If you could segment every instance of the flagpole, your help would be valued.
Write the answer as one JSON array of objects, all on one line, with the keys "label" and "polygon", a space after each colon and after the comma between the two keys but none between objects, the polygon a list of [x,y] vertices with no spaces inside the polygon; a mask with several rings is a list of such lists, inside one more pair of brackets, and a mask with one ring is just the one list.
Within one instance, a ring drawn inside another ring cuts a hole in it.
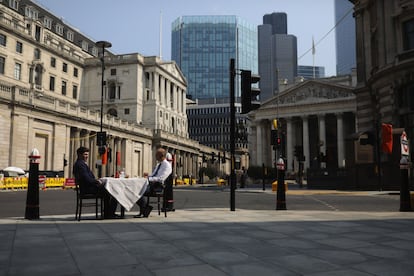
[{"label": "flagpole", "polygon": [[162,11],[160,11],[160,15],[159,30],[159,57],[161,61],[162,59]]},{"label": "flagpole", "polygon": [[312,67],[313,69],[313,79],[315,79],[315,48],[314,39],[312,35],[312,51],[313,63]]}]

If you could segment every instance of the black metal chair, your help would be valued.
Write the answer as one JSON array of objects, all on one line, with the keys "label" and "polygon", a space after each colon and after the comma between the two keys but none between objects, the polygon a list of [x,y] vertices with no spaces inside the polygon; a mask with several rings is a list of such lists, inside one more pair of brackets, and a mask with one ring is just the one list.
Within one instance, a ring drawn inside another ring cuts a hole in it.
[{"label": "black metal chair", "polygon": [[167,209],[165,208],[166,204],[166,199],[164,186],[162,183],[156,182],[151,182],[150,184],[151,186],[150,191],[146,193],[147,194],[143,196],[147,196],[147,208],[150,203],[150,198],[157,198],[157,201],[158,215],[161,215],[161,199],[162,197],[164,209],[163,207],[164,212],[164,216],[167,217]]},{"label": "black metal chair", "polygon": [[81,193],[81,189],[77,183],[75,183],[76,199],[76,207],[75,218],[79,221],[81,220],[82,208],[83,207],[95,207],[95,215],[97,220],[98,218],[98,211],[100,208],[100,218],[102,219],[104,214],[103,209],[103,196],[98,193],[94,194],[91,194]]}]

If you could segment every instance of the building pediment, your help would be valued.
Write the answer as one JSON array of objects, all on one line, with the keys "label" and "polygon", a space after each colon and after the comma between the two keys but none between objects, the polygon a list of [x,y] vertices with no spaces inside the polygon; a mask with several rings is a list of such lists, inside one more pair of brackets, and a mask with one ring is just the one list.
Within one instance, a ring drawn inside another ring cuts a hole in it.
[{"label": "building pediment", "polygon": [[183,83],[187,84],[187,81],[177,64],[173,61],[167,61],[169,62],[164,62],[160,64],[160,68],[161,67],[167,72],[172,75]]},{"label": "building pediment", "polygon": [[292,87],[282,92],[281,92],[279,96],[275,96],[263,103],[262,102],[262,107],[273,106],[277,104],[281,105],[302,104],[311,104],[337,100],[355,98],[352,87],[350,87],[334,84],[324,81],[320,81],[310,80],[299,84]]}]

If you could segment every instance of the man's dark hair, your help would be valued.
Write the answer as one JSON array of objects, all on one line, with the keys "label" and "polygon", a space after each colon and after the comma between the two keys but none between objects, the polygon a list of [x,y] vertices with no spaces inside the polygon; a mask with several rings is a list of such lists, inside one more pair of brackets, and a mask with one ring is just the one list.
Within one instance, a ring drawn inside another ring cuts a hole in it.
[{"label": "man's dark hair", "polygon": [[78,156],[81,155],[86,152],[89,152],[89,148],[87,148],[82,146],[77,149],[77,154]]}]

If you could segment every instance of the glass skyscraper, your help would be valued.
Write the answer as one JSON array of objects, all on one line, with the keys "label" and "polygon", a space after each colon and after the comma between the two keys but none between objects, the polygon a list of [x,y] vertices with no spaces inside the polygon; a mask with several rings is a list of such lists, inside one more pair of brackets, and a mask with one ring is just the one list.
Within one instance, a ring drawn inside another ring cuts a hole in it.
[{"label": "glass skyscraper", "polygon": [[353,68],[356,68],[356,38],[355,19],[353,16],[353,8],[354,4],[347,0],[335,0],[335,20],[337,25],[336,28],[336,70],[337,75],[351,74]]},{"label": "glass skyscraper", "polygon": [[[230,122],[229,93],[230,77],[229,70],[231,57],[235,59],[235,68],[242,70],[249,70],[256,74],[258,73],[258,54],[257,27],[236,16],[183,16],[176,19],[172,24],[172,49],[171,58],[178,64],[187,80],[187,95],[196,100],[196,104],[187,106],[187,113],[190,138],[198,141],[202,144],[221,150],[229,151]],[[236,109],[240,111],[240,76],[236,75],[235,87]],[[245,116],[236,113],[237,124],[245,125]],[[239,139],[237,147],[244,148],[246,140]]]},{"label": "glass skyscraper", "polygon": [[259,72],[261,79],[259,85],[261,92],[260,99],[262,102],[271,98],[274,97],[279,90],[279,82],[294,83],[297,72],[297,38],[293,35],[287,34],[287,13],[276,12],[278,13],[267,14],[263,16],[263,24],[258,26]]},{"label": "glass skyscraper", "polygon": [[[235,59],[237,69],[251,70],[254,74],[258,72],[257,31],[257,27],[236,16],[183,16],[176,19],[172,24],[172,48],[171,58],[178,64],[188,81],[187,94],[194,99],[217,99],[229,98],[229,63],[231,58]],[[240,92],[236,84],[236,97],[240,97]]]}]

